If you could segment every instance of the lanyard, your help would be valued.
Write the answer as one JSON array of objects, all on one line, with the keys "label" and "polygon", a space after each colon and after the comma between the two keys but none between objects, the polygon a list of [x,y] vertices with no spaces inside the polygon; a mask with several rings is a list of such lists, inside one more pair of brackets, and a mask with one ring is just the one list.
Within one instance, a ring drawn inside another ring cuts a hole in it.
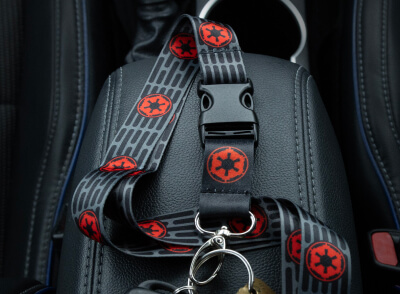
[{"label": "lanyard", "polygon": [[[243,251],[281,245],[283,293],[308,293],[312,291],[327,293],[349,293],[351,270],[350,252],[346,241],[305,211],[286,200],[263,197],[254,197],[251,193],[252,168],[258,133],[258,123],[253,109],[252,86],[247,77],[236,35],[230,27],[218,23],[184,15],[180,19],[158,58],[140,96],[110,145],[102,165],[84,177],[76,189],[71,206],[73,219],[83,234],[92,239],[110,246],[129,255],[145,257],[169,257],[192,256],[207,238],[199,232],[194,219],[214,232],[224,225],[237,234],[252,229],[244,238],[229,240],[230,248],[237,251]],[[188,92],[199,69],[202,75],[202,80],[199,86],[201,113],[199,124],[200,137],[204,147],[203,176],[199,208],[141,220],[136,219],[133,210],[135,199],[135,184],[144,176],[157,170],[185,103]],[[124,220],[106,228],[104,209],[109,202],[117,203],[112,207]],[[254,227],[250,227],[249,216],[253,217]],[[123,239],[114,236],[123,235]]]}]

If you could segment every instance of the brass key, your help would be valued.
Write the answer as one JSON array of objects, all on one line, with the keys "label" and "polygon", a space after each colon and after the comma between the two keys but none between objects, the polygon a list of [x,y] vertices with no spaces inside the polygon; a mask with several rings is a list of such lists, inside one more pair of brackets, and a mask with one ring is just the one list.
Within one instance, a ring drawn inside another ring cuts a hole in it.
[{"label": "brass key", "polygon": [[276,292],[271,289],[268,285],[261,280],[257,278],[255,278],[253,286],[255,293],[251,293],[248,288],[248,285],[244,286],[245,287],[240,288],[237,294],[250,294],[248,293],[255,294],[276,294]]}]

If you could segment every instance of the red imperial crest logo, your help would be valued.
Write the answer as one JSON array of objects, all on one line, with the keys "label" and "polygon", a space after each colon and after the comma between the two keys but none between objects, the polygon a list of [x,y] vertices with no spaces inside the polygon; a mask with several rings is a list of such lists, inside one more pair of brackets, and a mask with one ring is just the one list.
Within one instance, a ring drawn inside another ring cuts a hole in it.
[{"label": "red imperial crest logo", "polygon": [[[248,238],[255,238],[259,236],[263,233],[264,233],[267,228],[268,223],[267,216],[265,212],[260,206],[256,205],[252,205],[251,210],[251,211],[254,215],[256,219],[256,225],[252,232],[251,232],[245,237]],[[234,233],[241,233],[246,231],[250,229],[250,224],[244,220],[240,218],[235,218],[230,221],[229,224],[230,227]]]},{"label": "red imperial crest logo", "polygon": [[192,34],[185,33],[181,33],[176,35],[170,40],[169,47],[172,54],[181,59],[196,59],[197,57],[197,49],[194,37]]},{"label": "red imperial crest logo", "polygon": [[155,220],[146,220],[148,221],[143,221],[137,224],[139,225],[139,226],[142,230],[144,232],[148,235],[152,237],[157,238],[159,239],[164,237],[166,234],[167,230],[163,223],[159,221]]},{"label": "red imperial crest logo", "polygon": [[143,174],[147,171],[139,170],[137,171],[135,171],[127,175],[126,177],[132,177],[137,176],[141,174]]},{"label": "red imperial crest logo", "polygon": [[176,253],[186,253],[192,251],[194,249],[193,247],[177,245],[173,244],[172,244],[165,243],[161,245],[168,251]]},{"label": "red imperial crest logo", "polygon": [[229,29],[224,26],[215,24],[215,23],[208,22],[200,25],[199,32],[200,36],[204,43],[208,45],[208,46],[220,48],[225,46],[229,44],[232,40],[232,33]]},{"label": "red imperial crest logo", "polygon": [[113,172],[120,171],[129,170],[137,168],[137,164],[135,160],[132,158],[128,156],[119,156],[112,159],[100,168],[101,171],[108,172]]},{"label": "red imperial crest logo", "polygon": [[142,116],[152,118],[156,117],[160,117],[166,114],[170,111],[172,107],[172,103],[169,97],[166,96],[162,94],[150,94],[140,100],[137,106],[138,113],[142,115]]},{"label": "red imperial crest logo", "polygon": [[336,280],[340,278],[343,274],[346,268],[346,264],[344,256],[341,250],[332,244],[328,242],[315,242],[308,248],[306,256],[306,264],[309,271],[316,279],[326,282],[331,282]]},{"label": "red imperial crest logo", "polygon": [[301,239],[302,237],[301,232],[301,228],[297,230],[293,231],[288,238],[287,243],[287,250],[290,257],[295,263],[300,264],[301,252]]},{"label": "red imperial crest logo", "polygon": [[93,211],[89,210],[82,212],[79,218],[79,227],[82,232],[88,237],[98,242],[101,242],[101,236],[100,232],[99,223],[96,215]]},{"label": "red imperial crest logo", "polygon": [[207,162],[207,170],[210,176],[216,181],[222,183],[232,183],[237,181],[243,177],[247,172],[249,163],[246,154],[241,150],[237,148],[228,146],[224,146],[217,149],[212,152],[209,156]]}]

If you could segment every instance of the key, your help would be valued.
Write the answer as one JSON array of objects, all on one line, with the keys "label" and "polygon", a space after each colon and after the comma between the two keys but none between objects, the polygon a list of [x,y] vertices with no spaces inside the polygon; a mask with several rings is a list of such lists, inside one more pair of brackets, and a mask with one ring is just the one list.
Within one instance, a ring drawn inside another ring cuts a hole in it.
[{"label": "key", "polygon": [[254,281],[253,287],[255,291],[255,293],[251,293],[248,288],[248,285],[244,286],[245,287],[240,288],[237,294],[250,294],[248,293],[255,294],[276,294],[276,292],[271,289],[268,285],[261,280],[257,278]]}]

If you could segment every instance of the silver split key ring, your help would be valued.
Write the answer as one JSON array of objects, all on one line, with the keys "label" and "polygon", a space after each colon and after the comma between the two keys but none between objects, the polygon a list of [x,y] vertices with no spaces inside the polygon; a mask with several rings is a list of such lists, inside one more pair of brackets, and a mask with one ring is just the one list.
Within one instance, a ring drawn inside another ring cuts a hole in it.
[{"label": "silver split key ring", "polygon": [[219,262],[217,267],[209,278],[203,281],[198,281],[195,276],[199,269],[197,265],[201,254],[210,249],[215,249],[213,250],[222,249],[226,249],[226,242],[224,236],[216,235],[211,238],[201,246],[193,258],[190,266],[189,275],[190,280],[197,285],[204,285],[209,283],[216,277],[222,266],[224,257],[223,255],[219,256]]},{"label": "silver split key ring", "polygon": [[[215,232],[208,231],[203,229],[200,224],[200,215],[198,212],[195,218],[195,225],[198,231],[203,234],[213,236],[199,248],[192,260],[189,273],[188,285],[180,287],[173,292],[173,294],[177,294],[183,291],[188,291],[189,294],[197,293],[197,290],[195,286],[202,286],[208,284],[216,277],[222,266],[225,254],[233,255],[239,258],[245,265],[249,274],[249,290],[253,289],[254,278],[254,274],[250,265],[246,258],[242,255],[234,250],[226,249],[226,238],[243,238],[255,228],[256,224],[256,219],[253,213],[249,211],[251,222],[249,229],[241,233],[232,233],[225,225]],[[195,276],[204,263],[205,263],[210,259],[218,256],[219,260],[217,267],[209,278],[203,281],[197,280]]]},{"label": "silver split key ring", "polygon": [[232,255],[240,259],[244,264],[247,270],[248,274],[248,288],[250,293],[253,293],[254,275],[254,273],[250,264],[246,258],[243,255],[236,251],[228,249],[217,249],[203,255],[198,261],[198,264],[196,265],[196,269],[199,270],[203,264],[204,264],[209,260],[214,257],[223,255],[227,254],[228,255]]},{"label": "silver split key ring", "polygon": [[222,266],[223,262],[224,255],[219,255],[219,262],[217,267],[209,278],[203,281],[198,281],[195,276],[199,268],[197,260],[201,257],[199,256],[211,248],[218,249],[226,249],[226,242],[225,238],[235,237],[237,238],[241,238],[252,231],[256,225],[256,219],[253,213],[249,211],[250,217],[252,222],[250,227],[247,231],[240,233],[231,233],[225,225],[215,232],[207,231],[202,228],[200,224],[200,216],[198,212],[195,218],[195,227],[203,234],[212,235],[214,236],[201,246],[193,258],[191,264],[189,273],[189,277],[192,282],[197,285],[201,286],[209,283],[216,277]]},{"label": "silver split key ring", "polygon": [[188,291],[189,293],[190,294],[197,294],[198,292],[196,288],[192,285],[186,285],[188,286],[183,286],[176,289],[172,294],[177,294],[183,291]]}]

